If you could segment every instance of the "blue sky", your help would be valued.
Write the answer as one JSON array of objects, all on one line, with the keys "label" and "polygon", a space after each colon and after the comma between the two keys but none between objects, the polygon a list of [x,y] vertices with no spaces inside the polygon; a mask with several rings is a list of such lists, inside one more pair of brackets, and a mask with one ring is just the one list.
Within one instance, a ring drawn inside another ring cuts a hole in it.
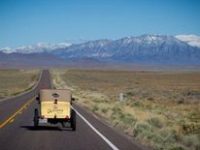
[{"label": "blue sky", "polygon": [[87,40],[104,39],[104,38],[111,39],[115,39],[127,36],[135,36],[143,34],[165,34],[169,35],[186,34],[195,34],[200,35],[200,0],[0,0],[0,47],[4,47],[8,46],[13,47],[41,42],[55,43],[67,41],[72,42],[79,42]]}]

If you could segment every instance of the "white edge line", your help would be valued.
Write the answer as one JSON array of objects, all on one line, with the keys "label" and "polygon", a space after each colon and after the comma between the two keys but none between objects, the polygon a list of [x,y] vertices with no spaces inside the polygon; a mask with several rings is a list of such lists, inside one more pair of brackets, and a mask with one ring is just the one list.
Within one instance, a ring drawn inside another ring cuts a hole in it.
[{"label": "white edge line", "polygon": [[113,150],[119,150],[119,148],[118,148],[107,138],[94,127],[87,119],[83,116],[73,107],[71,108],[74,109],[79,116],[90,128],[104,140]]}]

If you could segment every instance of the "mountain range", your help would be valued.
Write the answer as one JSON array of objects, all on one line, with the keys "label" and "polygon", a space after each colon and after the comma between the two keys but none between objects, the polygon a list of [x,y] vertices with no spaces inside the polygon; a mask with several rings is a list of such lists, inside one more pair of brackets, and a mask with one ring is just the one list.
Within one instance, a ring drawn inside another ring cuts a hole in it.
[{"label": "mountain range", "polygon": [[104,66],[108,64],[118,65],[119,64],[142,64],[177,65],[200,65],[200,37],[195,35],[179,35],[175,36],[163,35],[143,35],[135,37],[127,37],[116,40],[110,40],[106,39],[91,41],[86,42],[77,44],[66,43],[50,44],[40,43],[35,45],[23,46],[13,49],[8,47],[0,49],[0,67],[5,66],[71,66],[77,66],[90,65],[95,66],[97,65]]}]

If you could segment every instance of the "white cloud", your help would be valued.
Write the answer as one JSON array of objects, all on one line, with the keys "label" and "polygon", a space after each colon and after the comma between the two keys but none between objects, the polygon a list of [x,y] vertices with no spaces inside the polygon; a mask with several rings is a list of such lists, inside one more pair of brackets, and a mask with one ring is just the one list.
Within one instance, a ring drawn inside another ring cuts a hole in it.
[{"label": "white cloud", "polygon": [[181,41],[185,42],[192,46],[197,47],[199,47],[200,49],[200,36],[194,35],[176,35],[178,36],[174,36]]}]

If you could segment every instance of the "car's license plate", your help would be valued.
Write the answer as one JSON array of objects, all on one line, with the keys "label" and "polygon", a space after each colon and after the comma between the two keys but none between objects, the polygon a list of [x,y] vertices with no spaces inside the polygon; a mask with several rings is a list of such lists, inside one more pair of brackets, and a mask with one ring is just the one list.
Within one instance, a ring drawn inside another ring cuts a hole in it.
[{"label": "car's license plate", "polygon": [[39,119],[39,123],[47,123],[47,119]]}]

